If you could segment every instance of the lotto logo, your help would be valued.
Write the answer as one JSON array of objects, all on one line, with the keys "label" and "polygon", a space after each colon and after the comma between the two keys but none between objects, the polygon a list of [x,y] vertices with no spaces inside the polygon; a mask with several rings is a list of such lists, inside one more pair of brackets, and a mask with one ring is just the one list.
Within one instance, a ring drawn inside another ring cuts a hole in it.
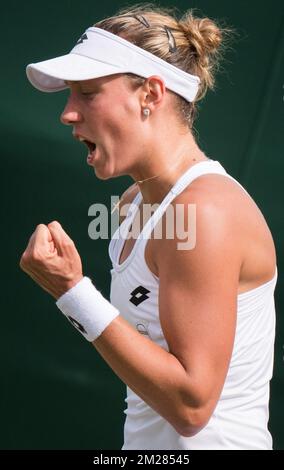
[{"label": "lotto logo", "polygon": [[132,296],[129,300],[136,306],[137,306],[144,301],[150,297],[147,294],[151,292],[143,286],[139,286],[131,292],[131,296]]}]

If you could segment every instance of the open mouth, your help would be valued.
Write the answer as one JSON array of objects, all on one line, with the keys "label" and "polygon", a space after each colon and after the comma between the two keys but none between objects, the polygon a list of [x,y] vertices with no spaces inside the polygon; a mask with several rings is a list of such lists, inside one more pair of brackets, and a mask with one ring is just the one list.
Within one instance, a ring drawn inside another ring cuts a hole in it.
[{"label": "open mouth", "polygon": [[80,136],[77,138],[87,146],[89,150],[89,154],[92,154],[96,149],[96,145],[95,143],[88,140]]},{"label": "open mouth", "polygon": [[90,153],[93,153],[94,152],[96,148],[96,144],[87,140],[84,140],[84,142],[87,146],[89,150]]}]

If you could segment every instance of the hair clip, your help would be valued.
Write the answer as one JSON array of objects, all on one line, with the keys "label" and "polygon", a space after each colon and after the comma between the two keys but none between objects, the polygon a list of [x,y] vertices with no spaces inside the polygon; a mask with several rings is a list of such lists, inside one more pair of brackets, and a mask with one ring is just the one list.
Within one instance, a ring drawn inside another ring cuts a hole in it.
[{"label": "hair clip", "polygon": [[170,28],[164,25],[164,28],[166,32],[168,38],[169,44],[169,51],[172,52],[176,52],[177,50],[175,39]]},{"label": "hair clip", "polygon": [[141,16],[135,15],[130,15],[125,14],[121,15],[122,18],[127,17],[129,17],[134,18],[144,26],[148,28],[150,27],[150,25],[144,16],[140,15]]},{"label": "hair clip", "polygon": [[146,27],[149,28],[150,26],[148,22],[144,16],[140,15],[141,16],[135,15],[133,15],[134,18]]}]

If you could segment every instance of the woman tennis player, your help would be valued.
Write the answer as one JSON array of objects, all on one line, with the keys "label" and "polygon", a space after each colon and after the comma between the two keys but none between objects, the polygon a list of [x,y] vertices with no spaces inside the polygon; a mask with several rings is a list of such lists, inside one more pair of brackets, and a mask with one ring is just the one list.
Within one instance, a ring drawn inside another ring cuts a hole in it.
[{"label": "woman tennis player", "polygon": [[[95,272],[93,282],[83,274],[80,257],[74,244],[58,222],[38,225],[20,261],[21,268],[56,299],[57,306],[94,347],[127,387],[127,402],[123,449],[272,449],[272,439],[268,429],[269,382],[272,376],[275,327],[274,291],[277,279],[276,254],[272,236],[263,215],[248,193],[218,162],[207,157],[198,146],[192,130],[197,102],[214,83],[213,70],[226,31],[208,18],[196,18],[191,10],[178,19],[172,11],[147,4],[121,11],[115,16],[102,20],[86,30],[69,54],[27,66],[29,81],[39,90],[50,92],[70,88],[70,95],[61,117],[62,123],[72,126],[74,136],[88,145],[88,161],[98,178],[103,180],[129,174],[135,182],[124,194],[120,206],[121,215],[127,204],[128,210],[110,244],[109,251],[113,265],[110,303],[96,288]],[[166,232],[169,208],[184,216],[184,223],[190,233],[189,243],[183,245],[176,229],[171,237]],[[142,216],[144,205],[157,205],[146,221]],[[152,235],[159,224],[162,234],[159,238]],[[139,236],[131,235],[131,230],[139,225]]]}]

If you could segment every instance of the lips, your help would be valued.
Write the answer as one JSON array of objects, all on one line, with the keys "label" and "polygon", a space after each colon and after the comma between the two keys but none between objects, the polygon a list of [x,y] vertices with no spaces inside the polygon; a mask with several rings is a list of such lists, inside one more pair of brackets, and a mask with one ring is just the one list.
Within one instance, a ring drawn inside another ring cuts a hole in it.
[{"label": "lips", "polygon": [[96,151],[96,143],[79,134],[73,134],[74,138],[75,138],[86,145],[88,148],[87,162],[89,165],[93,165],[94,160]]}]

